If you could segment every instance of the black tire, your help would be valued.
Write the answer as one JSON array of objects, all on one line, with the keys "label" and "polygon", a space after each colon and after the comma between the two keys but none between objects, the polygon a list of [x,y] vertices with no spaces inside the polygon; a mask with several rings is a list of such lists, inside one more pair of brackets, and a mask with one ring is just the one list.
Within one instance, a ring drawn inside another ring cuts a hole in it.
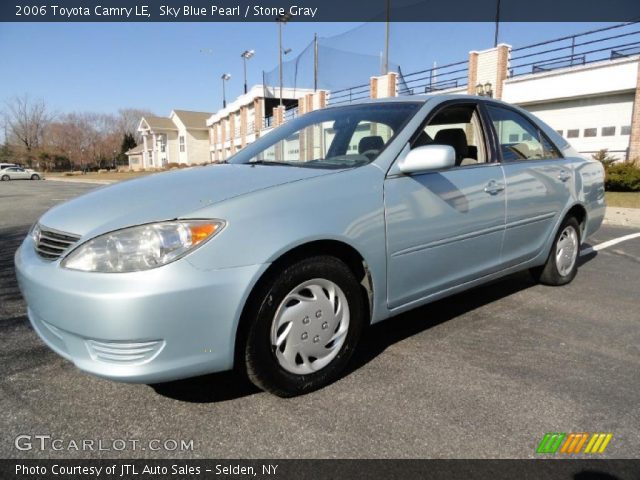
[{"label": "black tire", "polygon": [[[580,244],[581,242],[579,222],[573,217],[567,217],[562,223],[559,228],[555,238],[545,265],[531,269],[530,272],[535,280],[545,285],[554,286],[559,286],[568,284],[574,279],[577,273]],[[574,231],[577,239],[577,250],[575,260],[570,270],[563,274],[559,271],[556,257],[558,242],[567,229]]]},{"label": "black tire", "polygon": [[4,175],[1,177],[1,181],[10,181],[10,176],[8,175]]},{"label": "black tire", "polygon": [[[332,256],[316,256],[293,263],[272,275],[259,287],[246,311],[248,325],[246,337],[241,345],[243,357],[241,359],[245,372],[251,382],[261,389],[281,397],[290,397],[308,393],[323,387],[336,380],[344,369],[354,352],[365,324],[365,304],[358,281],[352,272],[344,262]],[[277,359],[271,340],[271,328],[278,308],[288,294],[298,286],[312,279],[324,279],[334,283],[341,289],[346,298],[350,314],[346,337],[336,356],[324,367],[311,373],[303,374],[295,374],[283,368]]]},{"label": "black tire", "polygon": [[33,180],[40,180],[40,176],[36,174],[33,174],[30,179]]}]

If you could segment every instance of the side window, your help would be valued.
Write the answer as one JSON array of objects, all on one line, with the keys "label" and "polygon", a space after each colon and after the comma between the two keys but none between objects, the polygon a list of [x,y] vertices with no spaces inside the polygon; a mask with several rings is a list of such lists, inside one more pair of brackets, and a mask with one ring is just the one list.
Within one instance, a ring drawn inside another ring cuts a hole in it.
[{"label": "side window", "polygon": [[503,161],[507,162],[512,161],[559,158],[560,154],[556,147],[551,144],[538,128],[522,115],[512,110],[487,104],[487,108],[497,134]]},{"label": "side window", "polygon": [[438,112],[428,123],[418,135],[410,147],[412,148],[433,144],[446,145],[452,146],[456,154],[456,166],[472,165],[486,162],[487,158],[480,121],[475,105],[452,105]]}]

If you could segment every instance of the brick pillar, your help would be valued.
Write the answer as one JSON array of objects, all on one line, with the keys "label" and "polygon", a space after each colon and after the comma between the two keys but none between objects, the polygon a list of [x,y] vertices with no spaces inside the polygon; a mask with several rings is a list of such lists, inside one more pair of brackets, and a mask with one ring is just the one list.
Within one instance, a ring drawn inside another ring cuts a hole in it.
[{"label": "brick pillar", "polygon": [[273,107],[273,126],[276,127],[284,123],[284,106],[276,106],[278,107]]},{"label": "brick pillar", "polygon": [[237,114],[235,112],[230,114],[230,137],[231,141],[230,146],[230,150],[232,155],[236,153],[236,143],[235,141],[237,137],[236,134],[236,118]]},{"label": "brick pillar", "polygon": [[320,90],[314,94],[314,110],[319,109],[325,108],[327,105],[327,92],[324,90]]},{"label": "brick pillar", "polygon": [[222,118],[219,122],[220,123],[221,139],[221,147],[222,153],[221,158],[222,160],[226,159],[226,150],[225,145],[227,138],[227,132],[226,123],[228,123],[226,119]]},{"label": "brick pillar", "polygon": [[254,101],[254,132],[257,136],[262,128],[264,119],[264,108],[263,110],[264,99],[260,98],[256,98]]},{"label": "brick pillar", "polygon": [[247,106],[241,106],[240,113],[240,124],[241,144],[242,149],[246,146],[247,126]]},{"label": "brick pillar", "polygon": [[218,125],[217,123],[213,123],[210,128],[212,132],[212,145],[214,153],[214,160],[217,161],[219,160],[218,155]]},{"label": "brick pillar", "polygon": [[502,97],[505,81],[508,77],[509,59],[510,46],[505,44],[501,44],[494,48],[478,52],[470,52],[469,61],[468,83],[467,92],[470,94],[476,94],[476,87],[479,83],[483,85],[490,83],[492,87],[493,97],[499,99]]},{"label": "brick pillar", "polygon": [[640,165],[640,64],[639,62],[634,102],[632,108],[631,129],[629,143],[628,159],[638,165]]},{"label": "brick pillar", "polygon": [[397,96],[397,73],[393,72],[389,72],[387,75],[387,95],[385,95],[389,97],[393,97]]},{"label": "brick pillar", "polygon": [[370,81],[370,98],[380,98],[393,97],[397,96],[397,73],[392,72],[376,77],[372,77]]},{"label": "brick pillar", "polygon": [[508,70],[509,66],[509,58],[510,46],[503,44],[497,46],[497,68],[496,83],[494,89],[494,98],[501,99],[504,85],[504,81],[508,78],[509,74]]},{"label": "brick pillar", "polygon": [[477,81],[478,52],[474,51],[469,52],[468,73],[468,80],[467,93],[470,95],[475,95],[476,91],[475,92]]},{"label": "brick pillar", "polygon": [[378,96],[378,77],[371,77],[370,80],[370,98],[374,99],[379,97]]},{"label": "brick pillar", "polygon": [[[305,161],[309,159],[307,149],[308,142],[307,141],[307,137],[309,128],[305,128],[300,131],[298,136],[299,146],[299,152],[300,160]],[[306,96],[298,97],[298,116],[303,115],[311,111],[313,109],[309,107],[308,102]]]}]

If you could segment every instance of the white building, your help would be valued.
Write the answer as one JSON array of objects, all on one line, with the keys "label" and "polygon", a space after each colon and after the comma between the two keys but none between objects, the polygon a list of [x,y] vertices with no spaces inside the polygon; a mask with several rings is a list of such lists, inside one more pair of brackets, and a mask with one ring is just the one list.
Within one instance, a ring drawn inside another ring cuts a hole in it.
[{"label": "white building", "polygon": [[168,117],[145,116],[141,120],[137,131],[141,133],[143,141],[141,145],[127,152],[131,170],[164,168],[171,163],[190,165],[209,163],[209,141],[206,120],[212,114],[208,112],[199,112],[180,110],[173,110]]},{"label": "white building", "polygon": [[240,96],[207,119],[206,124],[209,128],[210,143],[209,148],[210,161],[215,162],[223,161],[270,129],[286,120],[295,117],[299,112],[299,100],[313,93],[313,90],[304,89],[282,88],[283,104],[280,108],[279,89],[266,88],[262,85],[255,85],[247,93]]}]

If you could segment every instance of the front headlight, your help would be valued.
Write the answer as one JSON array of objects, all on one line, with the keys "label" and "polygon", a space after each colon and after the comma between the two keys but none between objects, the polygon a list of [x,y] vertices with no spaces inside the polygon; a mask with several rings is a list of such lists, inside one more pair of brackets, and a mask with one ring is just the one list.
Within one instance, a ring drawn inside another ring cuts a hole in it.
[{"label": "front headlight", "polygon": [[61,264],[64,268],[91,272],[118,273],[145,270],[161,266],[176,260],[205,242],[221,231],[226,222],[219,220],[184,220],[143,225],[116,231],[99,236],[83,244],[68,255]]}]

